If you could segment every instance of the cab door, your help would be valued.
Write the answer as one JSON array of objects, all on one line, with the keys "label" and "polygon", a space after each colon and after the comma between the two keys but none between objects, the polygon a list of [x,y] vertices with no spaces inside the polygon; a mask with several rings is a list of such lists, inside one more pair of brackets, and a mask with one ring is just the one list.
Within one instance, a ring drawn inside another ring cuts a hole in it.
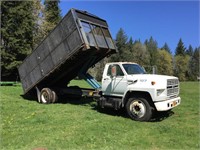
[{"label": "cab door", "polygon": [[120,66],[121,65],[115,64],[114,65],[110,65],[108,68],[106,76],[105,74],[102,80],[102,90],[104,95],[120,96],[124,96],[123,95],[126,90],[127,86],[127,80],[125,75]]}]

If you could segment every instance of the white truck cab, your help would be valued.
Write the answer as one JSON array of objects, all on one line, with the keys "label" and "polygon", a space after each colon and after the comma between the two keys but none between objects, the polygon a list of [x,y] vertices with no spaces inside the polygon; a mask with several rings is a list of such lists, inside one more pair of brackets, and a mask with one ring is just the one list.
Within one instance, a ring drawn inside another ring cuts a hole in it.
[{"label": "white truck cab", "polygon": [[133,120],[142,121],[146,121],[150,120],[154,111],[167,111],[179,105],[182,99],[179,96],[179,81],[177,77],[171,76],[157,75],[151,74],[147,74],[142,67],[135,63],[129,62],[116,62],[114,63],[110,63],[106,64],[104,70],[102,80],[101,98],[99,99],[98,103],[101,107],[110,106],[116,109],[123,107],[125,107],[128,114]]}]

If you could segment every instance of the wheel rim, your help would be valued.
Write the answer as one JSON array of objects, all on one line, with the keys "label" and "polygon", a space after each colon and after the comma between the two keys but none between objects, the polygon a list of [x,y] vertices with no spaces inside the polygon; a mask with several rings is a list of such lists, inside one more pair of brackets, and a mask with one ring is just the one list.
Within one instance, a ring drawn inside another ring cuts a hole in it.
[{"label": "wheel rim", "polygon": [[143,102],[139,100],[134,100],[130,105],[130,111],[132,114],[133,115],[137,117],[137,118],[141,118],[145,115],[146,111],[146,108]]},{"label": "wheel rim", "polygon": [[43,92],[41,95],[41,99],[43,103],[47,103],[49,100],[49,96],[47,92]]}]

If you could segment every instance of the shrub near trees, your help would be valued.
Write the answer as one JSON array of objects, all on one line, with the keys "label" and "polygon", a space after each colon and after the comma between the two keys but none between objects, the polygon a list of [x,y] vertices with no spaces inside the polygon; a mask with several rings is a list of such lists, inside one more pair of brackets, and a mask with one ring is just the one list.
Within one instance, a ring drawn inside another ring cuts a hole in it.
[{"label": "shrub near trees", "polygon": [[164,50],[159,50],[158,52],[157,67],[159,74],[169,75],[173,75],[173,60],[172,55],[167,51],[169,50],[166,50],[162,49]]}]

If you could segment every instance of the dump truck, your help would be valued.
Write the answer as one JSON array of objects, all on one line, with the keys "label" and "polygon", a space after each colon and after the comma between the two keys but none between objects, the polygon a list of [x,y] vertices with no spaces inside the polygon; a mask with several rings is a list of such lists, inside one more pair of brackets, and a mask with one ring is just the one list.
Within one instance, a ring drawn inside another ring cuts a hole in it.
[{"label": "dump truck", "polygon": [[[139,64],[131,62],[112,62],[106,64],[103,72],[101,85],[88,73],[88,69],[92,67],[102,59],[118,52],[108,28],[108,24],[105,20],[87,12],[75,9],[71,9],[63,18],[59,23],[28,57],[23,62],[18,69],[24,92],[24,96],[31,93],[36,93],[39,102],[47,104],[50,103],[54,103],[58,100],[57,96],[62,94],[83,96],[91,96],[95,98],[98,106],[102,108],[107,107],[111,107],[117,110],[123,108],[125,108],[129,117],[134,120],[139,121],[149,121],[155,112],[164,111],[168,111],[177,106],[181,103],[181,99],[179,96],[180,87],[179,86],[179,81],[177,77],[151,74],[146,74],[145,70]],[[88,82],[93,88],[91,89],[83,89],[76,87],[72,87],[68,86],[68,83],[77,76]]]}]

